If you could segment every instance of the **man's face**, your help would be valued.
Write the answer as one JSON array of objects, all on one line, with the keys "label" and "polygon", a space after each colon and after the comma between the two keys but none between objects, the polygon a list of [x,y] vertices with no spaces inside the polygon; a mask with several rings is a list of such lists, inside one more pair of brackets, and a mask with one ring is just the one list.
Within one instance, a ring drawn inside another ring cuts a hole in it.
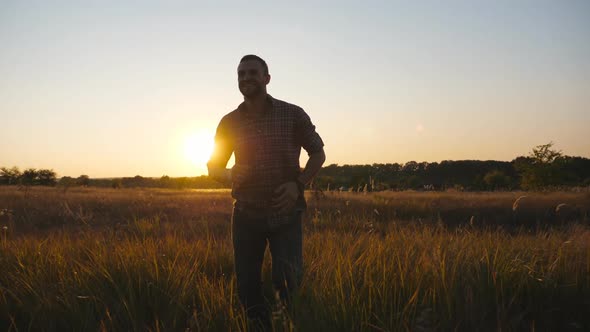
[{"label": "man's face", "polygon": [[259,61],[253,60],[248,60],[239,64],[238,69],[238,83],[240,92],[246,97],[252,97],[266,92],[266,86],[270,80],[270,75],[265,74],[263,65]]}]

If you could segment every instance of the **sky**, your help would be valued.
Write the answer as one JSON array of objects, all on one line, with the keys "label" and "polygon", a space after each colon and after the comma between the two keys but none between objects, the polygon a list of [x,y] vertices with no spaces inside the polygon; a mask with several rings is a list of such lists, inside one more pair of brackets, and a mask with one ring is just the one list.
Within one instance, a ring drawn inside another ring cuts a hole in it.
[{"label": "sky", "polygon": [[[325,144],[326,164],[365,164],[416,161],[439,162],[443,160],[510,160],[529,153],[535,146],[551,142],[566,155],[590,157],[590,1],[296,1],[30,1],[0,0],[0,166],[9,167],[54,169],[59,177],[86,174],[93,178],[131,176],[196,176],[204,174],[217,122],[243,100],[237,86],[236,66],[244,54],[257,54],[267,61],[272,79],[267,90],[273,97],[299,105],[309,114]],[[308,156],[302,150],[301,164]]]}]

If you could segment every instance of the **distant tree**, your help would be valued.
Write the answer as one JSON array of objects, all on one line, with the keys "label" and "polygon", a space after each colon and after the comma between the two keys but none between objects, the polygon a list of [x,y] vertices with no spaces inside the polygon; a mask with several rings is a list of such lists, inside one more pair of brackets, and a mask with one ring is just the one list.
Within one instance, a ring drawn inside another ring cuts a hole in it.
[{"label": "distant tree", "polygon": [[119,189],[122,188],[122,180],[118,178],[111,180],[111,187],[115,189]]},{"label": "distant tree", "polygon": [[510,185],[511,179],[501,171],[497,170],[493,170],[485,174],[483,180],[489,189],[495,190],[500,189],[506,189]]},{"label": "distant tree", "polygon": [[515,167],[521,176],[521,187],[524,189],[540,189],[561,184],[563,173],[561,170],[563,163],[560,162],[562,155],[561,151],[553,150],[553,142],[536,146],[529,155],[528,158],[518,158],[515,162]]},{"label": "distant tree", "polygon": [[38,180],[38,184],[48,186],[55,186],[57,182],[57,177],[56,173],[52,170],[46,169],[42,169],[37,172]]},{"label": "distant tree", "polygon": [[406,189],[416,189],[420,187],[422,185],[420,177],[416,175],[411,175],[404,179],[404,180],[402,183],[403,187]]},{"label": "distant tree", "polygon": [[68,187],[72,186],[76,184],[76,179],[73,178],[68,176],[65,176],[59,179],[58,184],[59,186]]},{"label": "distant tree", "polygon": [[560,177],[563,184],[573,186],[587,185],[588,181],[584,180],[590,180],[590,159],[578,157],[563,156],[556,161],[560,164]]},{"label": "distant tree", "polygon": [[145,178],[139,175],[137,175],[133,177],[125,177],[121,179],[122,183],[122,186],[128,188],[143,187],[147,187],[151,185],[150,178]]},{"label": "distant tree", "polygon": [[88,175],[80,175],[76,180],[76,184],[80,186],[88,186],[90,182],[90,179]]},{"label": "distant tree", "polygon": [[23,172],[20,178],[21,185],[22,184],[26,186],[29,186],[38,184],[39,176],[39,174],[37,170],[33,168],[29,168],[24,171]]},{"label": "distant tree", "polygon": [[160,178],[159,183],[160,181],[160,186],[165,188],[169,188],[173,186],[173,183],[170,177],[166,175],[164,175]]},{"label": "distant tree", "polygon": [[12,185],[17,184],[18,184],[21,176],[22,175],[18,167],[14,167],[10,168],[3,167],[1,168],[0,169],[0,184]]},{"label": "distant tree", "polygon": [[402,171],[407,172],[414,172],[419,170],[420,168],[420,164],[419,164],[415,161],[407,161],[409,162],[405,163],[402,169]]},{"label": "distant tree", "polygon": [[540,145],[533,148],[529,156],[532,158],[534,163],[541,164],[550,164],[557,160],[558,158],[562,157],[562,152],[552,149],[553,145],[553,142],[549,142],[548,144]]}]

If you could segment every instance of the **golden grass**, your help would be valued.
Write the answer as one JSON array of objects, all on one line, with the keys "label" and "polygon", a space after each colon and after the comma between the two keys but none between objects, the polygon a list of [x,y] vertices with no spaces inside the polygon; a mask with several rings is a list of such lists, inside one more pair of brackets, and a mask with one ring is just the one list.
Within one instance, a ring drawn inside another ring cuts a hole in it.
[{"label": "golden grass", "polygon": [[[584,330],[590,327],[590,235],[588,224],[589,195],[582,193],[527,193],[531,205],[518,212],[511,209],[514,201],[526,193],[427,193],[403,192],[395,193],[310,195],[304,230],[304,281],[288,316],[298,331],[308,331],[555,330]],[[0,330],[91,331],[95,330],[174,331],[235,331],[245,329],[246,325],[235,293],[229,219],[232,202],[227,191],[117,190],[74,188],[65,192],[52,188],[35,188],[25,191],[0,187],[0,227],[6,226],[0,251]],[[557,220],[551,212],[562,202],[576,209],[575,220]],[[264,290],[272,302],[272,289],[267,282]],[[266,259],[264,273],[269,281],[270,263]]]}]

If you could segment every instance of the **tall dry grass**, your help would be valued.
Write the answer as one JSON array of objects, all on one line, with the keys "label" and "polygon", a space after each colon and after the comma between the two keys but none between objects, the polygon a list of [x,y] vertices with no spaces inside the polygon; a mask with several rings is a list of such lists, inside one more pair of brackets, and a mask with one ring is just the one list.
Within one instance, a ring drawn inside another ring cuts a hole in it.
[{"label": "tall dry grass", "polygon": [[[586,330],[590,327],[590,233],[588,226],[589,197],[584,194],[558,193],[527,193],[527,206],[515,211],[512,203],[524,193],[407,193],[396,193],[310,195],[304,230],[304,280],[291,309],[286,315],[276,316],[275,325],[279,331],[287,319],[301,331]],[[38,330],[60,331],[69,330],[235,331],[246,329],[246,323],[235,293],[229,219],[231,203],[228,192],[73,189],[65,192],[50,188],[35,188],[26,192],[10,188],[0,188],[0,227],[6,226],[0,251],[0,329],[9,331]],[[571,206],[573,222],[551,212],[562,202]],[[263,287],[270,302],[274,297],[268,281]],[[269,281],[270,266],[267,258],[263,270]]]}]

